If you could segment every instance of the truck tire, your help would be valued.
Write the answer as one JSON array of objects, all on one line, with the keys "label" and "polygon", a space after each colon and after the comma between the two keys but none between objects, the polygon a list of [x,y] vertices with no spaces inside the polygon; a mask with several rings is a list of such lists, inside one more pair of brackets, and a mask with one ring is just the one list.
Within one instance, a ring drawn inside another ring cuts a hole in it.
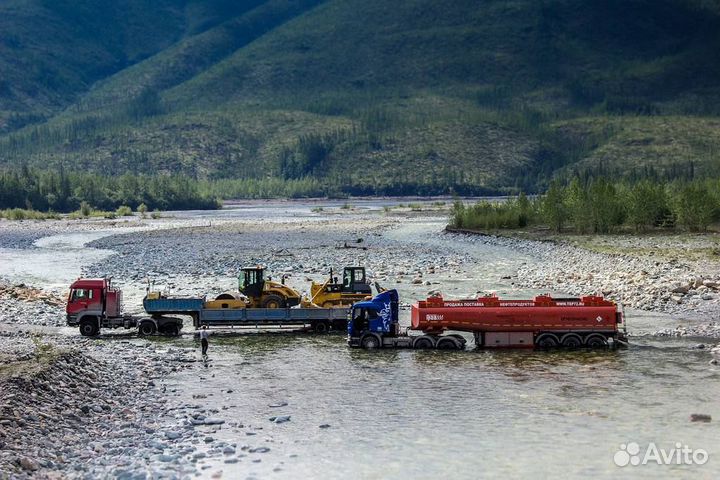
[{"label": "truck tire", "polygon": [[436,348],[439,350],[460,350],[460,343],[455,338],[448,336],[439,339],[436,344]]},{"label": "truck tire", "polygon": [[317,334],[323,334],[328,333],[330,327],[327,321],[319,321],[313,324],[313,331]]},{"label": "truck tire", "polygon": [[567,334],[562,339],[561,343],[564,348],[571,349],[576,349],[582,347],[582,340],[579,335],[575,334]]},{"label": "truck tire", "polygon": [[145,321],[140,324],[139,329],[139,334],[142,336],[148,336],[152,335],[156,333],[156,326],[154,322],[150,321]]},{"label": "truck tire", "polygon": [[429,337],[425,336],[422,336],[418,338],[413,342],[413,348],[416,349],[431,349],[435,346],[433,340]]},{"label": "truck tire", "polygon": [[179,329],[177,325],[178,324],[171,323],[170,324],[166,324],[162,329],[163,335],[171,337],[175,337],[179,335]]},{"label": "truck tire", "polygon": [[603,348],[609,346],[605,337],[599,334],[592,334],[587,337],[585,341],[585,345],[590,348]]},{"label": "truck tire", "polygon": [[281,296],[274,294],[269,294],[263,299],[262,304],[262,308],[273,308],[271,309],[280,308],[285,308],[286,304],[285,300]]},{"label": "truck tire", "polygon": [[99,331],[98,325],[96,319],[85,319],[80,322],[79,329],[82,336],[94,336],[98,335]]},{"label": "truck tire", "polygon": [[541,334],[536,338],[535,342],[535,346],[541,349],[548,349],[555,348],[560,344],[556,336],[551,334]]},{"label": "truck tire", "polygon": [[361,338],[360,344],[362,348],[369,350],[373,349],[377,349],[381,347],[381,340],[377,335],[373,334],[367,334]]}]

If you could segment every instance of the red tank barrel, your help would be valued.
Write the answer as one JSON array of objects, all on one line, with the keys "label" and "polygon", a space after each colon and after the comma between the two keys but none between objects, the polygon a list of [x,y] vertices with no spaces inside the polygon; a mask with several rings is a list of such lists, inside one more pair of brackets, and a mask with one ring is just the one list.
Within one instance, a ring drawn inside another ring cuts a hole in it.
[{"label": "red tank barrel", "polygon": [[476,299],[446,300],[440,297],[431,297],[412,306],[411,317],[412,329],[427,332],[438,333],[448,330],[475,332],[480,331],[491,332],[588,331],[616,331],[619,318],[616,304],[601,297],[593,296],[578,298],[553,298],[543,294],[531,300],[521,300],[501,299],[496,296],[480,297]]}]

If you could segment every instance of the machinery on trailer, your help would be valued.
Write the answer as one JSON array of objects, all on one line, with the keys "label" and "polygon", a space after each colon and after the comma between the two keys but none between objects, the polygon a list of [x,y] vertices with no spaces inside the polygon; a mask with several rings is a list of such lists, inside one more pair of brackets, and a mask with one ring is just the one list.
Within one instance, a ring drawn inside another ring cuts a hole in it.
[{"label": "machinery on trailer", "polygon": [[563,347],[568,348],[617,346],[626,343],[626,329],[622,307],[601,297],[593,296],[578,298],[553,298],[547,295],[538,296],[531,300],[513,300],[501,299],[494,295],[465,300],[445,300],[441,297],[431,297],[412,306],[411,313],[411,327],[404,332],[400,330],[398,313],[398,295],[394,289],[381,293],[369,301],[359,302],[352,307],[348,327],[348,342],[350,346],[369,349],[385,347],[427,349],[464,349],[466,341],[462,335],[445,332],[467,332],[473,334],[477,346],[483,348],[546,348]]},{"label": "machinery on trailer", "polygon": [[82,335],[93,336],[99,334],[102,328],[137,328],[141,335],[160,333],[171,336],[178,335],[183,325],[182,317],[189,317],[196,329],[201,325],[215,326],[256,328],[273,326],[280,327],[308,328],[318,333],[323,333],[333,329],[346,330],[348,310],[343,308],[245,308],[245,300],[223,299],[208,301],[203,297],[170,297],[148,290],[143,302],[145,317],[122,313],[122,291],[112,286],[110,279],[77,279],[71,286],[66,308],[68,326],[78,326]]},{"label": "machinery on trailer", "polygon": [[343,271],[342,283],[333,274],[332,268],[329,274],[329,279],[323,283],[312,282],[310,292],[311,298],[310,302],[326,308],[335,307],[347,307],[372,295],[371,287],[366,276],[366,271],[364,267],[345,267]]},{"label": "machinery on trailer", "polygon": [[301,300],[301,295],[295,290],[285,285],[284,280],[280,283],[273,281],[269,278],[265,279],[265,269],[259,266],[255,267],[243,268],[238,280],[239,283],[238,288],[240,293],[248,299],[247,308],[277,308],[292,307],[300,304]]}]

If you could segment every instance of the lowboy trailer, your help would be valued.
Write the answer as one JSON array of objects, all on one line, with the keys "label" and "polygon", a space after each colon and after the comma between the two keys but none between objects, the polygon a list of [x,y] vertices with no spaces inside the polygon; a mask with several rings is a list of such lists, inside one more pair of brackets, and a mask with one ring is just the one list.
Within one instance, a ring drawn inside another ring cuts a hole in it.
[{"label": "lowboy trailer", "polygon": [[210,326],[255,328],[268,327],[293,327],[297,329],[309,329],[317,333],[325,333],[332,329],[345,331],[349,309],[342,308],[221,308],[206,308],[206,299],[199,297],[165,297],[155,294],[146,296],[143,300],[143,305],[146,315],[139,316],[122,313],[122,291],[114,287],[109,279],[77,279],[71,286],[66,308],[68,326],[78,326],[81,334],[85,336],[94,336],[99,334],[102,328],[138,328],[140,335],[150,335],[160,333],[170,336],[177,336],[184,325],[181,317],[190,317],[195,328],[205,325]]},{"label": "lowboy trailer", "polygon": [[507,300],[492,296],[463,300],[445,300],[441,297],[431,297],[412,306],[411,313],[411,327],[404,332],[399,329],[398,295],[395,290],[388,290],[370,300],[357,303],[352,307],[348,327],[348,344],[352,347],[373,348],[464,349],[467,340],[461,335],[447,332],[465,332],[473,334],[476,346],[480,348],[593,348],[626,345],[626,328],[622,307],[601,297],[593,296],[578,298],[555,298],[545,295],[538,296],[531,300]]}]

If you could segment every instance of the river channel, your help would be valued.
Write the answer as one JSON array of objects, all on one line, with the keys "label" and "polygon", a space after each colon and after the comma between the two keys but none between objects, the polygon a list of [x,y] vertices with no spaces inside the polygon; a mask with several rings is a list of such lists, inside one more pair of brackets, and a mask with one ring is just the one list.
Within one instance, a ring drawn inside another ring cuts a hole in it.
[{"label": "river channel", "polygon": [[[720,408],[720,370],[708,364],[708,352],[693,348],[700,339],[668,339],[649,336],[633,337],[630,349],[590,352],[476,351],[472,346],[464,352],[350,350],[341,335],[282,334],[215,335],[211,339],[211,360],[168,377],[166,384],[171,401],[180,404],[203,402],[214,405],[227,424],[212,434],[247,451],[262,444],[269,452],[241,457],[238,463],[224,464],[222,460],[207,460],[207,476],[221,468],[224,478],[518,478],[620,477],[639,478],[716,478],[720,472]],[[442,237],[443,218],[421,217],[406,219],[383,233],[386,241],[412,250],[418,247],[456,251],[472,259],[465,275],[444,280],[443,291],[452,294],[490,290],[516,298],[531,296],[539,292],[514,288],[511,279],[520,264],[536,260],[505,248]],[[632,443],[640,445],[640,461],[650,443],[668,452],[680,445],[707,451],[707,461],[702,464],[617,466],[614,459]],[[315,204],[295,203],[246,208],[237,205],[217,213],[187,213],[188,217],[211,221],[271,213],[273,219],[313,221]],[[52,285],[80,273],[63,271],[43,278],[53,260],[47,250],[71,240],[73,255],[100,261],[113,252],[77,248],[77,237],[37,240],[34,256],[40,249],[44,263],[27,267],[26,275]],[[627,311],[628,331],[649,331],[672,324],[676,320],[665,315]],[[175,340],[153,340],[158,350],[171,346],[197,348],[197,340],[189,332]],[[405,283],[398,287],[402,300],[417,300],[418,292]],[[688,419],[693,412],[713,415],[713,423],[693,423]],[[2,251],[2,259],[21,263],[23,253]],[[2,276],[23,276],[4,262]],[[272,423],[269,417],[290,415],[290,422]],[[367,202],[362,208],[380,209],[384,202]]]}]

